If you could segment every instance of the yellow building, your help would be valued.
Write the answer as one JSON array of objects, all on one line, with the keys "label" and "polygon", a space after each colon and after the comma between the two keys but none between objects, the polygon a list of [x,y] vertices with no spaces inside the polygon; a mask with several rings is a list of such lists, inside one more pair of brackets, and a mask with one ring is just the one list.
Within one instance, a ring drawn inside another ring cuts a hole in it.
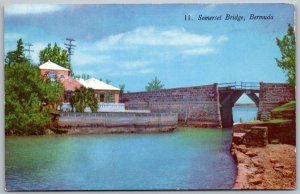
[{"label": "yellow building", "polygon": [[120,89],[118,88],[101,81],[95,78],[91,78],[87,80],[80,79],[78,80],[84,87],[93,89],[96,97],[97,97],[99,103],[119,103],[119,101]]}]

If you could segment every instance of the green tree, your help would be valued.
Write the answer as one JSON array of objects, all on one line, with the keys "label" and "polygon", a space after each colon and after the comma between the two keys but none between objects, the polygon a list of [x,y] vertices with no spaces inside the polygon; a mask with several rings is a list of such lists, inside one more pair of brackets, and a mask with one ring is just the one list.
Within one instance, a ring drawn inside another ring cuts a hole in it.
[{"label": "green tree", "polygon": [[81,77],[82,79],[87,80],[91,77],[90,76],[89,74],[82,74]]},{"label": "green tree", "polygon": [[38,67],[27,63],[17,64],[9,64],[5,65],[5,128],[6,134],[16,134],[20,135],[37,134],[43,134],[45,129],[51,125],[51,118],[50,111],[54,109],[54,104],[57,104],[61,98],[63,90],[62,85],[57,82],[52,82],[47,79],[42,79],[40,75]]},{"label": "green tree", "polygon": [[125,89],[125,84],[120,84],[122,85],[119,85],[120,92],[121,94],[124,93]]},{"label": "green tree", "polygon": [[86,107],[90,107],[92,111],[93,112],[97,112],[98,108],[98,101],[94,94],[94,93],[93,89],[89,88],[85,88],[83,87],[80,89],[76,89],[74,95],[71,97],[70,102],[72,107],[75,107],[77,113],[78,112],[84,112],[84,111]]},{"label": "green tree", "polygon": [[11,51],[6,55],[11,57],[6,61],[5,68],[5,134],[12,134],[24,135],[33,134],[43,134],[45,129],[51,125],[51,118],[50,111],[52,111],[55,106],[61,99],[63,91],[62,83],[58,82],[52,82],[48,79],[42,78],[39,71],[38,67],[29,63],[29,60],[24,57],[24,52],[22,40],[18,40],[17,44],[17,48],[15,51]]},{"label": "green tree", "polygon": [[150,82],[148,82],[148,86],[147,84],[145,88],[146,90],[147,91],[151,91],[156,90],[163,89],[164,85],[165,84],[162,84],[160,80],[156,77]]},{"label": "green tree", "polygon": [[20,63],[18,64],[27,63],[30,61],[25,57],[24,50],[23,40],[20,38],[17,42],[17,46],[16,50],[12,51],[9,51],[6,56],[5,61],[5,63],[11,65],[9,64],[13,64]]},{"label": "green tree", "polygon": [[287,81],[293,86],[295,86],[296,82],[296,72],[295,53],[296,42],[295,39],[295,35],[293,27],[289,24],[288,27],[287,33],[281,40],[277,38],[276,37],[276,42],[280,50],[281,54],[281,58],[279,59],[275,58],[276,61],[278,66],[284,70],[288,79]]},{"label": "green tree", "polygon": [[[106,84],[110,84],[112,81],[108,79],[106,79],[105,82]],[[104,79],[100,78],[98,79],[103,82],[104,82]]]},{"label": "green tree", "polygon": [[72,68],[70,63],[69,61],[68,54],[67,50],[63,49],[60,47],[55,43],[53,47],[52,47],[50,43],[49,43],[47,47],[40,51],[39,56],[40,64],[47,62],[49,60],[50,60],[55,63],[68,69],[72,72]]}]

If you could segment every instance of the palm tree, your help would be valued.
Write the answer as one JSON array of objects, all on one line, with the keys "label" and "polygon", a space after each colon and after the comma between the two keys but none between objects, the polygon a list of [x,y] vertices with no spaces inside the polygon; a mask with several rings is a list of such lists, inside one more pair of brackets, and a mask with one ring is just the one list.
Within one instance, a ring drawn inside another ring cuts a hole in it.
[{"label": "palm tree", "polygon": [[93,112],[97,112],[98,108],[98,103],[97,99],[94,94],[94,91],[90,88],[84,88],[83,86],[83,88],[75,90],[75,93],[71,98],[70,102],[72,107],[75,107],[77,113],[78,112],[84,112],[84,111],[86,107],[90,107],[92,111]]}]

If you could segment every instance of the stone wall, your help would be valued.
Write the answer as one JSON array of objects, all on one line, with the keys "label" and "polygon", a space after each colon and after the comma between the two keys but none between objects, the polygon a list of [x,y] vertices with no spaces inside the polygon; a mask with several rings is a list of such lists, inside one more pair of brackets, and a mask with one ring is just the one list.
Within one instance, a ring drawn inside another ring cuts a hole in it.
[{"label": "stone wall", "polygon": [[243,125],[242,123],[242,126],[238,124],[239,125],[234,125],[233,130],[233,143],[237,145],[243,144],[244,145],[248,147],[263,147],[267,145],[268,143],[268,128],[264,126],[250,125]]},{"label": "stone wall", "polygon": [[58,129],[66,131],[69,134],[79,134],[102,133],[122,133],[155,132],[165,132],[172,131],[176,128],[178,121],[178,115],[175,113],[136,113],[117,112],[103,113],[97,112],[99,113],[60,113],[57,123],[58,125]]},{"label": "stone wall", "polygon": [[125,103],[126,109],[148,109],[154,112],[169,112],[178,113],[178,120],[180,124],[184,124],[192,126],[205,127],[221,127],[221,121],[219,105],[219,98],[217,84],[210,85],[193,87],[166,89],[148,92],[142,92],[128,93],[122,94],[120,101]]},{"label": "stone wall", "polygon": [[[253,127],[266,127],[268,130],[267,135],[268,143],[280,143],[285,144],[296,145],[296,125],[294,121],[285,121],[287,122],[277,123],[270,123],[266,122],[258,123],[245,123],[235,124],[233,127],[233,136],[237,136],[232,138],[236,140],[236,142],[234,143],[238,144],[243,135],[243,133],[247,133],[251,132],[252,134]],[[253,138],[253,141],[255,141],[255,138]]]},{"label": "stone wall", "polygon": [[266,114],[270,114],[270,112],[274,107],[279,106],[292,100],[295,100],[295,88],[290,86],[289,84],[281,83],[266,83],[260,82],[259,102],[258,119],[261,119],[262,115]]}]

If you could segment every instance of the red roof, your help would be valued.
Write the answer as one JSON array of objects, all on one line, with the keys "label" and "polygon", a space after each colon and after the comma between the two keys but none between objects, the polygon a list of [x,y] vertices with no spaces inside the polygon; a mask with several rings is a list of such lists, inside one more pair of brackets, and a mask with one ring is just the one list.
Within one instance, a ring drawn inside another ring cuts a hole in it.
[{"label": "red roof", "polygon": [[79,89],[84,86],[81,83],[75,79],[72,78],[72,77],[69,77],[65,78],[62,82],[63,86],[65,91],[75,91],[75,89]]}]

